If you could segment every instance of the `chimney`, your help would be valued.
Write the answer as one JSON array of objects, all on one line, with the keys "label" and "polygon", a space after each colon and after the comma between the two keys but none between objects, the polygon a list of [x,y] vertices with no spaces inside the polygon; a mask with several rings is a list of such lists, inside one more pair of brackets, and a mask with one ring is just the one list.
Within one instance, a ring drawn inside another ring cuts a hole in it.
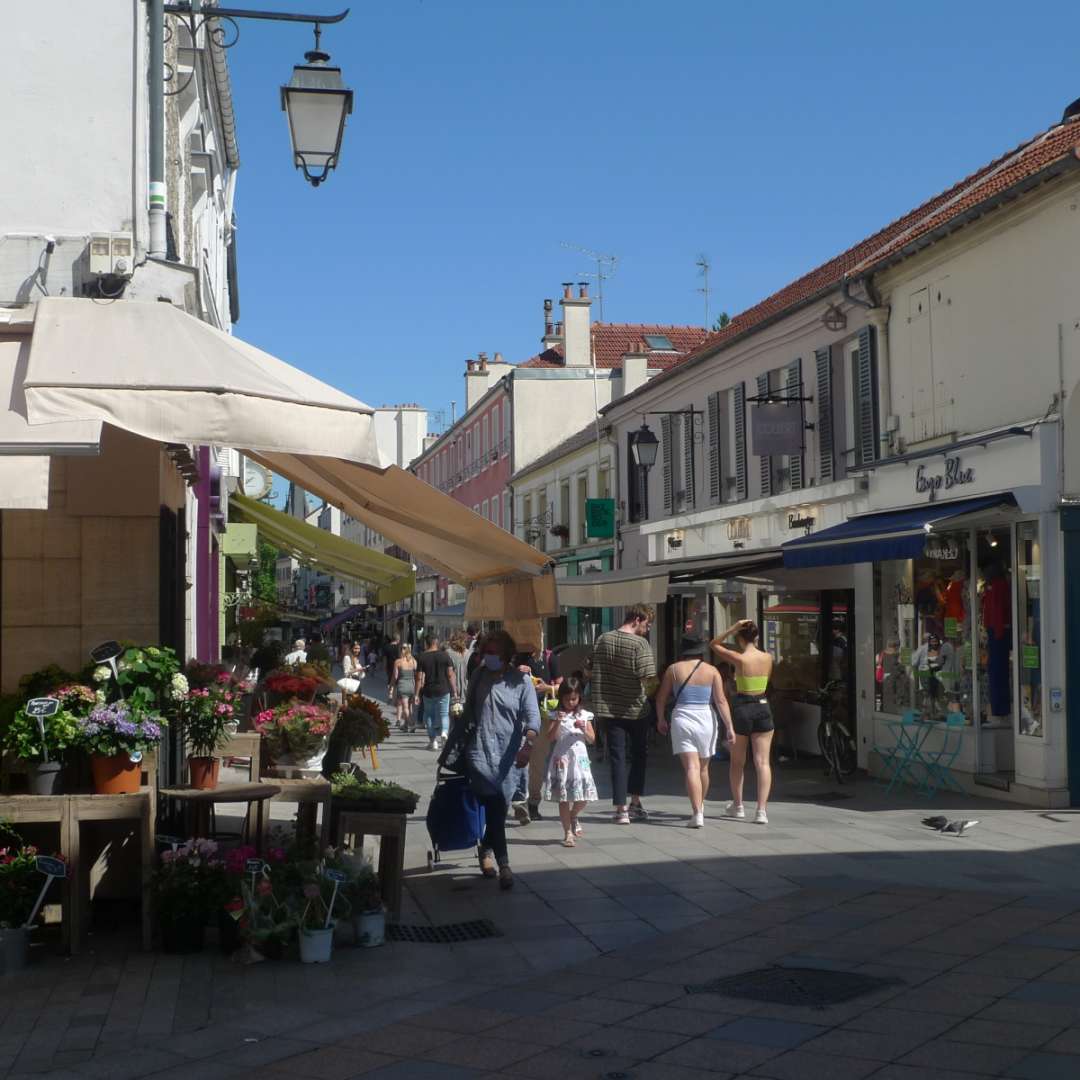
[{"label": "chimney", "polygon": [[563,312],[564,338],[564,365],[569,368],[591,367],[591,340],[590,311],[591,301],[584,286],[579,286],[579,294],[577,298],[573,297],[572,283],[564,283],[564,295],[560,302]]},{"label": "chimney", "polygon": [[545,351],[553,348],[562,342],[562,329],[560,324],[553,321],[553,302],[550,298],[543,301],[544,315],[544,334],[542,340],[542,346]]},{"label": "chimney", "polygon": [[487,373],[488,368],[487,354],[481,351],[478,355],[478,371]]},{"label": "chimney", "polygon": [[465,411],[468,412],[486,393],[490,384],[490,376],[487,366],[487,358],[486,353],[480,353],[477,361],[468,361],[465,382]]},{"label": "chimney", "polygon": [[648,351],[643,341],[639,339],[628,346],[627,350],[621,358],[622,372],[622,383],[620,396],[625,396],[645,384],[648,380]]}]

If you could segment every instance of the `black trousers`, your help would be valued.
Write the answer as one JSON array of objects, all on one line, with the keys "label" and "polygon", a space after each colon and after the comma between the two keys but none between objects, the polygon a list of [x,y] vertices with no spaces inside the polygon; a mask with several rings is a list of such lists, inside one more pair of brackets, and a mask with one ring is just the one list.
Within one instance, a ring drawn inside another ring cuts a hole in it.
[{"label": "black trousers", "polygon": [[615,807],[628,804],[628,795],[644,795],[647,752],[648,720],[644,718],[632,720],[610,718],[605,721],[612,782],[612,800]]},{"label": "black trousers", "polygon": [[492,852],[498,866],[509,865],[506,831],[507,801],[501,792],[497,794],[477,797],[485,812],[485,831],[481,843],[483,849]]}]

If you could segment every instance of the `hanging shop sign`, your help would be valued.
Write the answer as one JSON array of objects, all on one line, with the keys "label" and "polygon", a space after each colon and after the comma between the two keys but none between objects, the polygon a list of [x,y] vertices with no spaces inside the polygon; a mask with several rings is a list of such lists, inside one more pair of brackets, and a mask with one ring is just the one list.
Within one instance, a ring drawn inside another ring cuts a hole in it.
[{"label": "hanging shop sign", "polygon": [[753,453],[760,457],[780,455],[800,455],[803,451],[803,434],[804,424],[802,402],[796,403],[773,403],[756,405],[751,414],[751,426]]},{"label": "hanging shop sign", "polygon": [[946,491],[975,482],[975,467],[964,467],[959,456],[945,458],[943,472],[930,472],[926,465],[920,464],[915,470],[915,489],[917,494],[928,496],[928,501],[932,502],[936,500],[941,491]]},{"label": "hanging shop sign", "polygon": [[614,499],[598,498],[586,500],[586,538],[591,539],[612,539],[615,534],[615,504]]}]

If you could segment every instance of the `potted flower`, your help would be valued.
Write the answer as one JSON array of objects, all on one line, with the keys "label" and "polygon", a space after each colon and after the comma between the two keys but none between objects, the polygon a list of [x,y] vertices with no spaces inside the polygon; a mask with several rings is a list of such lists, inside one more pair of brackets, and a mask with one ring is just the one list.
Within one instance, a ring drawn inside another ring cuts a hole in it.
[{"label": "potted flower", "polygon": [[301,699],[308,702],[313,701],[322,684],[318,678],[287,671],[280,670],[269,673],[263,681],[262,686],[272,704],[287,703],[294,699]]},{"label": "potted flower", "polygon": [[161,936],[162,950],[168,953],[189,953],[202,951],[205,929],[212,914],[222,906],[227,890],[227,880],[224,861],[219,857],[217,844],[212,840],[192,839],[174,850],[162,852],[159,866],[153,877],[152,888]]},{"label": "potted flower", "polygon": [[63,756],[66,750],[79,741],[80,725],[76,714],[65,706],[66,702],[84,693],[89,695],[90,704],[94,702],[93,692],[84,687],[73,686],[57,692],[53,695],[57,702],[56,711],[49,715],[31,715],[25,705],[14,714],[0,738],[0,749],[11,751],[28,765],[29,793],[36,795],[53,795],[62,793],[62,778]]},{"label": "potted flower", "polygon": [[217,788],[221,760],[216,754],[227,743],[229,736],[236,728],[236,710],[240,703],[240,695],[232,688],[231,675],[222,671],[223,679],[217,679],[208,686],[189,688],[181,705],[180,714],[185,740],[189,751],[188,760],[190,782],[193,787],[201,789]]},{"label": "potted flower", "polygon": [[[182,673],[174,649],[162,646],[130,646],[118,657],[116,681],[121,694],[132,707],[143,713],[159,713],[182,700],[188,689],[187,681]],[[104,673],[104,683],[113,672],[106,665],[102,674],[100,667],[95,673],[95,678]]]},{"label": "potted flower", "polygon": [[[243,845],[229,850],[224,858],[226,881],[225,901],[219,909],[219,944],[223,953],[232,954],[244,943],[259,949],[259,957],[280,954],[281,948],[293,931],[289,913],[273,896],[273,876],[287,856],[283,848],[270,848],[264,859],[258,857],[253,846]],[[250,873],[249,867],[257,858],[260,868],[255,874]]]},{"label": "potted flower", "polygon": [[376,873],[370,864],[365,862],[357,871],[351,882],[349,895],[354,911],[354,922],[357,944],[366,948],[381,946],[385,941],[385,915],[380,884]]},{"label": "potted flower", "polygon": [[319,705],[289,702],[259,713],[254,719],[254,727],[263,737],[270,757],[278,764],[294,765],[309,769],[318,769],[333,725],[333,717],[329,709]]},{"label": "potted flower", "polygon": [[164,721],[159,715],[138,710],[125,701],[119,701],[97,706],[80,722],[79,744],[89,753],[96,794],[120,794],[137,793],[140,785],[140,764],[144,751],[155,746],[162,736]]},{"label": "potted flower", "polygon": [[24,844],[20,836],[0,822],[0,974],[12,974],[25,967],[28,956],[31,921],[42,886],[42,877],[37,865],[37,848]]}]

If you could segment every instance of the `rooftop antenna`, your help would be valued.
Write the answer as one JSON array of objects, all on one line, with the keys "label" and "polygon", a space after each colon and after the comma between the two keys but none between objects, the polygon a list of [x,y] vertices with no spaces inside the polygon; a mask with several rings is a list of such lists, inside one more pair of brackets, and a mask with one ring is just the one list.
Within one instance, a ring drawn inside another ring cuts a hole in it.
[{"label": "rooftop antenna", "polygon": [[599,253],[564,241],[560,246],[584,255],[596,263],[596,273],[579,272],[578,276],[595,280],[597,284],[598,318],[600,322],[604,320],[604,282],[611,279],[615,275],[619,256]]},{"label": "rooftop antenna", "polygon": [[703,279],[703,285],[696,290],[704,296],[704,327],[710,328],[710,292],[709,279],[710,263],[706,254],[702,253],[698,258],[695,265],[699,268],[700,275]]},{"label": "rooftop antenna", "polygon": [[451,416],[451,427],[456,423],[456,407],[457,403],[456,400],[451,400],[450,404]]}]

